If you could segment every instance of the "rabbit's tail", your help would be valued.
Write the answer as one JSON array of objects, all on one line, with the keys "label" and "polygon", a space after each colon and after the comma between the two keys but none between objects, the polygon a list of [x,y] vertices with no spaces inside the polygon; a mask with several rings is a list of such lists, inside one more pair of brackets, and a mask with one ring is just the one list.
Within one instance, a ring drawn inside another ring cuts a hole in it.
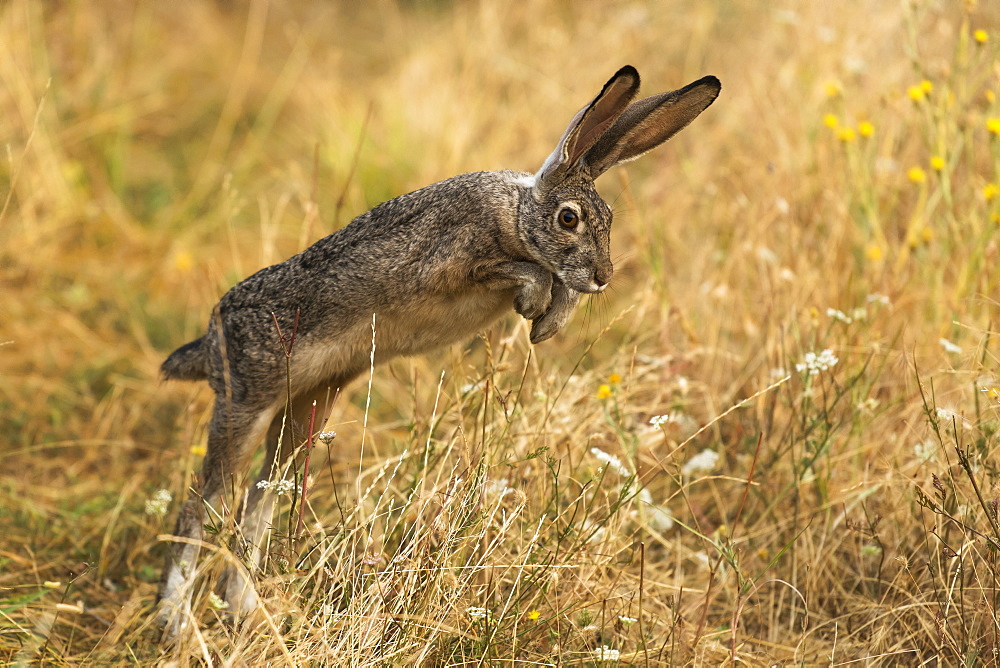
[{"label": "rabbit's tail", "polygon": [[161,367],[161,374],[164,379],[173,380],[186,380],[191,381],[204,380],[208,378],[207,363],[208,361],[203,336],[180,347],[170,354]]}]

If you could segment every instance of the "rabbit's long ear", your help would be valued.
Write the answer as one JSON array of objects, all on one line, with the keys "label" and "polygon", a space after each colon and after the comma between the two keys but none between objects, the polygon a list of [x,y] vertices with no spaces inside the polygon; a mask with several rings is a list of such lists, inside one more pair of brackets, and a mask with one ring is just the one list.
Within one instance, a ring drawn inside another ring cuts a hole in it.
[{"label": "rabbit's long ear", "polygon": [[666,141],[692,121],[716,99],[721,89],[720,81],[715,76],[707,76],[678,90],[645,98],[633,103],[618,117],[616,121],[588,151],[583,159],[584,166],[595,179],[613,166],[636,158]]},{"label": "rabbit's long ear", "polygon": [[578,112],[567,128],[554,151],[547,159],[537,174],[539,182],[563,178],[568,170],[575,168],[583,157],[610,129],[638,92],[640,82],[638,73],[633,66],[624,66],[612,76],[592,102]]}]

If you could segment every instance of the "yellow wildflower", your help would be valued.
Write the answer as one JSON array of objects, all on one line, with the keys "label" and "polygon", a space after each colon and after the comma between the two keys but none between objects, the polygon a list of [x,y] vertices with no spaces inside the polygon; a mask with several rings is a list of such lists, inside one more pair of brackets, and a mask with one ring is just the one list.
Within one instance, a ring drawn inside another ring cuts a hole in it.
[{"label": "yellow wildflower", "polygon": [[540,617],[540,613],[541,612],[536,609],[528,612],[527,617],[530,620],[535,621],[533,620],[538,620]]},{"label": "yellow wildflower", "polygon": [[988,130],[992,133],[996,135],[1000,135],[1000,118],[996,117],[992,117],[987,119],[986,126]]},{"label": "yellow wildflower", "polygon": [[940,156],[935,155],[930,158],[930,167],[936,171],[942,171],[946,164],[944,158]]},{"label": "yellow wildflower", "polygon": [[835,114],[828,113],[823,116],[823,123],[829,128],[834,130],[838,128],[839,124],[839,120]]},{"label": "yellow wildflower", "polygon": [[920,167],[915,166],[908,169],[907,176],[910,181],[917,184],[923,184],[926,180],[926,172]]},{"label": "yellow wildflower", "polygon": [[987,102],[991,104],[995,102],[996,98],[995,92],[991,90],[985,90],[984,96]]},{"label": "yellow wildflower", "polygon": [[204,456],[207,451],[206,447],[203,443],[198,445],[192,445],[190,448],[190,454],[197,456]]},{"label": "yellow wildflower", "polygon": [[988,201],[992,201],[1000,192],[1000,188],[998,188],[997,184],[989,183],[984,186],[982,191],[984,198]]},{"label": "yellow wildflower", "polygon": [[835,98],[842,94],[842,87],[839,81],[833,80],[829,80],[824,83],[824,93],[829,98]]},{"label": "yellow wildflower", "polygon": [[601,384],[598,389],[597,394],[597,399],[604,399],[608,398],[612,396],[613,392],[609,384]]},{"label": "yellow wildflower", "polygon": [[919,103],[923,101],[926,97],[926,93],[920,86],[916,85],[911,85],[907,90],[907,94],[910,99],[914,102]]},{"label": "yellow wildflower", "polygon": [[621,383],[622,379],[620,375],[616,373],[611,373],[608,379],[609,384],[613,385],[617,385]]},{"label": "yellow wildflower", "polygon": [[174,256],[173,260],[175,269],[181,273],[188,273],[192,268],[194,263],[192,254],[187,251],[179,251]]},{"label": "yellow wildflower", "polygon": [[925,225],[920,231],[920,238],[923,243],[928,244],[934,239],[934,233],[933,229]]},{"label": "yellow wildflower", "polygon": [[989,37],[988,33],[984,30],[981,29],[974,31],[973,36],[976,42],[980,44],[984,44],[988,41]]},{"label": "yellow wildflower", "polygon": [[844,127],[837,131],[838,138],[845,143],[849,143],[854,141],[857,137],[856,133],[854,129],[850,127]]},{"label": "yellow wildflower", "polygon": [[884,252],[882,248],[879,244],[872,242],[867,245],[865,249],[865,255],[868,260],[872,262],[877,262],[881,261],[884,255]]},{"label": "yellow wildflower", "polygon": [[932,93],[933,89],[933,85],[930,81],[925,79],[920,82],[920,87],[924,93],[928,95]]},{"label": "yellow wildflower", "polygon": [[858,132],[861,136],[866,137],[871,137],[874,133],[875,129],[872,123],[868,121],[861,121],[858,126]]}]

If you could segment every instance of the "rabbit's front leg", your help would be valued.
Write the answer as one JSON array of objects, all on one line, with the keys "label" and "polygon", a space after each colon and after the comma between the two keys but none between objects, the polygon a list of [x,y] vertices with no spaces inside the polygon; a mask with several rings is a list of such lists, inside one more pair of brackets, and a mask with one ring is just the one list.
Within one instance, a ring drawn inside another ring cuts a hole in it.
[{"label": "rabbit's front leg", "polygon": [[575,309],[580,299],[580,293],[568,287],[559,279],[555,279],[552,288],[552,298],[550,307],[541,317],[534,319],[529,338],[534,345],[550,338],[563,328]]},{"label": "rabbit's front leg", "polygon": [[535,264],[521,261],[506,261],[476,270],[473,275],[474,280],[497,289],[516,288],[514,307],[517,313],[530,320],[540,317],[549,309],[552,296],[553,276],[550,272]]}]

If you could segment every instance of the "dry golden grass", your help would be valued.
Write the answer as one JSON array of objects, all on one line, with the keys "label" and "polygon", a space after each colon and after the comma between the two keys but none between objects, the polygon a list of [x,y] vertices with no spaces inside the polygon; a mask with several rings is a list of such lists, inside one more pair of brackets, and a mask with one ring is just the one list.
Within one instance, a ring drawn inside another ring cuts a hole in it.
[{"label": "dry golden grass", "polygon": [[[57,664],[589,665],[620,664],[995,665],[1000,648],[996,337],[1000,198],[1000,14],[994,2],[558,2],[480,3],[52,2],[9,0],[0,6],[0,199],[0,662]],[[259,627],[233,629],[211,608],[209,594],[232,529],[223,519],[196,601],[197,628],[172,649],[156,646],[151,621],[155,585],[173,515],[147,514],[146,502],[161,488],[182,499],[199,464],[210,403],[207,387],[158,382],[157,367],[169,350],[199,334],[217,297],[242,276],[288,256],[382,200],[466,170],[538,167],[571,115],[625,62],[640,69],[648,93],[674,88],[709,72],[724,82],[720,100],[672,143],[598,183],[616,212],[613,291],[588,302],[561,336],[531,350],[524,325],[513,316],[481,339],[427,358],[395,361],[353,387],[331,416],[338,438],[317,447],[303,532],[285,497],[259,585],[269,614]],[[840,361],[815,375],[795,370],[808,354],[828,348]],[[719,455],[700,471],[690,465],[704,449]]]}]

